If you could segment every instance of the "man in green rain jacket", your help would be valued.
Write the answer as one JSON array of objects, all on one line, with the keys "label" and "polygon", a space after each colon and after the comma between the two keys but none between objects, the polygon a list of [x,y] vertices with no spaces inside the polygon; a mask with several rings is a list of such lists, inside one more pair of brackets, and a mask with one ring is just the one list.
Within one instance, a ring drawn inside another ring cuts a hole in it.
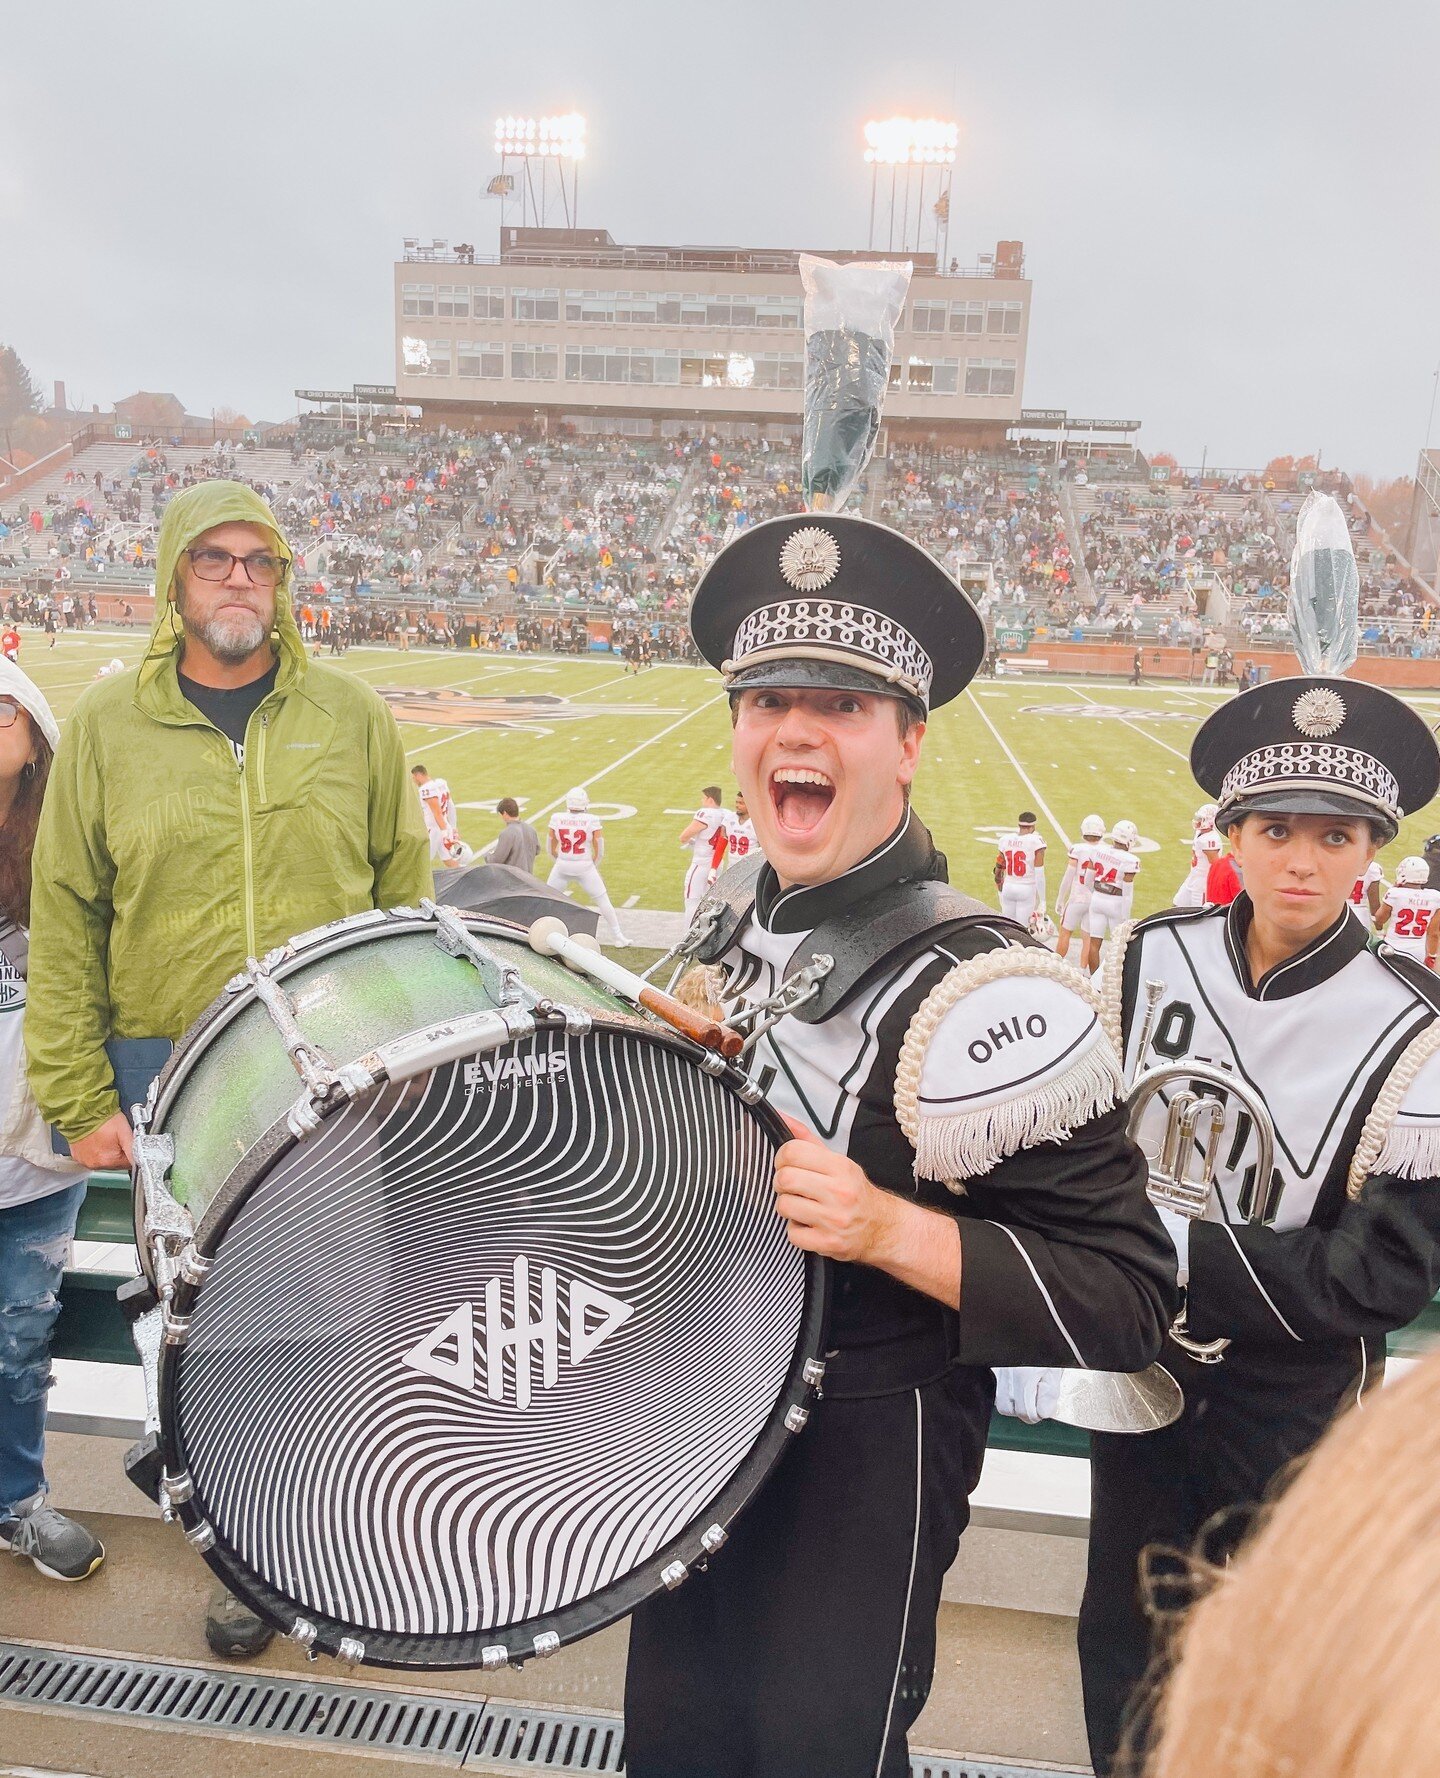
[{"label": "man in green rain jacket", "polygon": [[[35,849],[26,1038],[29,1080],[41,1108],[88,1168],[129,1166],[132,1141],[104,1046],[108,1037],[179,1037],[245,962],[308,928],[372,908],[414,904],[433,891],[424,826],[393,715],[372,688],[340,671],[307,659],[291,605],[291,557],[265,501],[241,484],[220,479],[189,488],[170,502],[157,541],[156,614],[148,651],[138,670],[106,678],[84,691],[67,723],[54,761]],[[269,1633],[233,1603],[213,1603],[209,1630],[218,1653],[256,1652]]]}]

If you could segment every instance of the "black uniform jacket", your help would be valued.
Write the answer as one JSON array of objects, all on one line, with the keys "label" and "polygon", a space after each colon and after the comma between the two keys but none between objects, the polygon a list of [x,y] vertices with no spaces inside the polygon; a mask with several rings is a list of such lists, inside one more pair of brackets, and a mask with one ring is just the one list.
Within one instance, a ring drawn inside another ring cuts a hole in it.
[{"label": "black uniform jacket", "polygon": [[[872,1182],[960,1221],[962,1282],[959,1313],[864,1265],[837,1265],[827,1394],[878,1394],[928,1381],[953,1365],[1055,1365],[1127,1370],[1141,1369],[1156,1357],[1176,1306],[1174,1249],[1146,1199],[1144,1162],[1126,1134],[1124,1107],[1104,1109],[1080,1122],[1065,1139],[1019,1148],[957,1194],[944,1184],[914,1176],[915,1152],[899,1125],[894,1103],[896,1064],[911,1019],[930,991],[961,961],[996,948],[1033,941],[999,914],[992,920],[939,930],[929,949],[870,979],[857,996],[817,1025],[786,1017],[755,1046],[751,1065],[772,1103],[860,1165]],[[779,986],[796,945],[816,926],[900,880],[944,877],[945,865],[913,811],[889,840],[844,875],[823,885],[783,890],[768,865],[761,875],[754,907],[723,959],[727,1002],[769,995]]]}]

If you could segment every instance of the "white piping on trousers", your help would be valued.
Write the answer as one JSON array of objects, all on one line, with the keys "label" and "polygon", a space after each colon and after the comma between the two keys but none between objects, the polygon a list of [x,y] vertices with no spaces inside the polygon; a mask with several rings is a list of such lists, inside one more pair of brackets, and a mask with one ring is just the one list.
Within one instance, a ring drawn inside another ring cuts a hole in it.
[{"label": "white piping on trousers", "polygon": [[914,1530],[911,1561],[895,1671],[876,1767],[876,1778],[880,1778],[885,1759],[885,1755],[899,1682],[903,1667],[920,1534],[923,1466],[923,1409],[919,1388],[914,1391],[916,1414],[916,1488]]}]

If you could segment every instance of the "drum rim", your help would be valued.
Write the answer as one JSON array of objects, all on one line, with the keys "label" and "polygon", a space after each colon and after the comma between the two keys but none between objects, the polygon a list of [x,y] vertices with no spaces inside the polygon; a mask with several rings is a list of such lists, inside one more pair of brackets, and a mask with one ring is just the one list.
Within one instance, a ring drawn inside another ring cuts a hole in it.
[{"label": "drum rim", "polygon": [[[207,1005],[181,1035],[155,1082],[144,1115],[143,1130],[158,1135],[200,1058],[207,1053],[212,1041],[258,999],[252,982],[240,975]],[[436,920],[413,907],[362,910],[311,930],[317,935],[299,949],[290,949],[308,936],[302,932],[265,955],[278,957],[268,972],[273,980],[283,981],[299,969],[388,931],[439,932]],[[529,930],[520,924],[470,910],[450,909],[476,937],[499,937],[525,946]],[[132,1216],[141,1271],[154,1288],[156,1281],[144,1236],[145,1205],[139,1173],[132,1168]],[[226,1191],[239,1167],[238,1161],[217,1189],[212,1205]],[[632,1022],[621,1015],[615,1021],[627,1028],[649,1028],[637,1014]]]},{"label": "drum rim", "polygon": [[[187,1533],[208,1525],[214,1541],[200,1554],[231,1591],[263,1619],[288,1636],[299,1621],[314,1625],[313,1648],[345,1659],[342,1645],[363,1644],[365,1664],[391,1669],[468,1670],[482,1667],[484,1651],[504,1647],[510,1666],[537,1657],[537,1638],[557,1637],[546,1653],[601,1630],[668,1588],[662,1572],[678,1560],[690,1576],[714,1554],[701,1540],[715,1524],[727,1533],[769,1479],[797,1432],[785,1423],[797,1407],[807,1416],[820,1390],[804,1373],[812,1361],[822,1361],[827,1347],[833,1268],[824,1257],[802,1250],[803,1302],[799,1327],[783,1385],[756,1440],[706,1511],[654,1555],[589,1598],[495,1630],[430,1635],[376,1630],[323,1615],[288,1598],[240,1563],[193,1495],[174,1509]],[[256,1141],[226,1177],[195,1233],[194,1253],[207,1260],[263,1177],[315,1132],[296,1135],[281,1118]],[[158,1370],[159,1443],[166,1474],[187,1474],[186,1457],[178,1436],[176,1393],[184,1346],[162,1348]],[[695,1061],[695,1047],[678,1034],[643,1023],[600,1016],[591,1029],[614,1029]],[[712,1077],[754,1114],[778,1147],[791,1138],[787,1124],[765,1099],[746,1100],[732,1070]],[[175,1286],[174,1313],[187,1318],[204,1283],[181,1278]],[[321,1123],[370,1095],[323,1109]]]}]

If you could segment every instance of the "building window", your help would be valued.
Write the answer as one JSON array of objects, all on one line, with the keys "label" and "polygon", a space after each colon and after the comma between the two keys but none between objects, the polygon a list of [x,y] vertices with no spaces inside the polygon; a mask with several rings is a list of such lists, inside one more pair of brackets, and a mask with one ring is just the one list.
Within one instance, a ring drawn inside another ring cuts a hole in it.
[{"label": "building window", "polygon": [[517,321],[558,321],[560,317],[560,294],[558,289],[535,289],[517,288],[512,295],[512,316]]},{"label": "building window", "polygon": [[573,323],[612,323],[615,319],[613,294],[609,292],[567,290],[565,294],[565,318]]},{"label": "building window", "polygon": [[478,321],[484,320],[503,321],[507,318],[507,291],[500,287],[473,287],[470,292],[474,319]]},{"label": "building window", "polygon": [[1018,335],[1021,330],[1021,319],[1023,312],[1023,304],[1019,302],[993,302],[988,305],[987,332],[992,335]]},{"label": "building window", "polygon": [[409,318],[423,317],[432,318],[435,314],[435,284],[404,283],[402,287],[402,316]]},{"label": "building window", "polygon": [[955,394],[958,388],[959,360],[954,358],[927,360],[912,356],[908,359],[906,387],[913,393]]},{"label": "building window", "polygon": [[638,292],[616,292],[614,299],[614,316],[617,323],[644,325],[654,325],[658,322],[660,300],[654,293]]},{"label": "building window", "polygon": [[557,348],[526,345],[512,345],[511,350],[511,377],[517,380],[557,380],[559,375],[558,361],[559,353]]},{"label": "building window", "polygon": [[976,358],[967,360],[965,374],[965,395],[970,396],[1009,396],[1015,393],[1016,360],[996,360]]},{"label": "building window", "polygon": [[754,356],[754,383],[756,387],[775,389],[799,389],[803,386],[804,355],[797,353],[761,353]]},{"label": "building window", "polygon": [[913,333],[942,333],[946,331],[949,305],[944,302],[926,301],[912,303],[911,321]]},{"label": "building window", "polygon": [[762,296],[755,299],[756,325],[767,328],[794,327],[801,325],[803,314],[802,299],[776,296]]},{"label": "building window", "polygon": [[888,389],[893,391],[903,388],[903,365],[897,361],[892,361],[889,367],[888,382]]},{"label": "building window", "polygon": [[585,346],[567,346],[565,354],[565,377],[567,381],[619,384],[677,384],[680,379],[680,353],[674,349]]},{"label": "building window", "polygon": [[439,340],[432,339],[425,342],[428,352],[429,361],[428,368],[422,373],[434,377],[448,377],[452,374],[451,368],[452,343],[449,339]]},{"label": "building window", "polygon": [[949,332],[958,334],[979,335],[984,331],[985,304],[980,301],[954,301],[949,306]]},{"label": "building window", "polygon": [[468,319],[470,311],[470,292],[468,286],[452,286],[443,284],[438,286],[437,297],[437,313],[440,318]]},{"label": "building window", "polygon": [[505,349],[503,343],[482,343],[459,341],[456,348],[457,360],[457,374],[461,377],[475,377],[493,379],[503,379],[505,374]]}]

